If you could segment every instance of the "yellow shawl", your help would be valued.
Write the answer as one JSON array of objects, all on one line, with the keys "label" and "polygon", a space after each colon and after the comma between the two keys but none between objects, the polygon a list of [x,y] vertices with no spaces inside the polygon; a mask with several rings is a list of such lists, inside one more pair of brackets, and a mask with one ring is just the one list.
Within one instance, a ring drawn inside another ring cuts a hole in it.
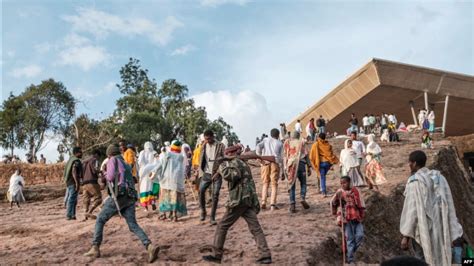
[{"label": "yellow shawl", "polygon": [[323,140],[318,138],[316,142],[313,144],[311,149],[309,158],[312,165],[319,177],[319,166],[321,162],[328,162],[334,165],[335,164],[339,163],[339,159],[333,154],[332,147],[326,140]]}]

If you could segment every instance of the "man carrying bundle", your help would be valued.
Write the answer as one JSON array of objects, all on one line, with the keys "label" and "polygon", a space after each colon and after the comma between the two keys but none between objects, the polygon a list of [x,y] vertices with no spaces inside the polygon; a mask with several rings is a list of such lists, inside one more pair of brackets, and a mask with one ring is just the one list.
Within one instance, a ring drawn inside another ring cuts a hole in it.
[{"label": "man carrying bundle", "polygon": [[255,262],[258,264],[268,264],[272,263],[271,254],[266,241],[264,233],[258,220],[257,215],[260,209],[258,198],[250,167],[242,160],[236,156],[240,151],[240,146],[231,146],[225,150],[225,155],[232,158],[222,161],[218,169],[218,173],[224,180],[228,181],[229,198],[226,204],[227,209],[215,232],[213,255],[204,256],[203,259],[207,261],[220,263],[223,255],[225,239],[228,231],[237,220],[241,217],[245,219],[252,234],[255,238],[260,255],[260,258]]}]

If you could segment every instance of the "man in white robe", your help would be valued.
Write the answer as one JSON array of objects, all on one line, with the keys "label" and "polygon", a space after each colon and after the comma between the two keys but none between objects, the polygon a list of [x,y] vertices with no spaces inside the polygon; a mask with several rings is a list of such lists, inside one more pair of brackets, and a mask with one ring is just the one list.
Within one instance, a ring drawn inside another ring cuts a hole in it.
[{"label": "man in white robe", "polygon": [[15,171],[15,173],[11,176],[10,180],[9,189],[7,193],[8,200],[11,202],[10,209],[14,208],[13,207],[13,204],[16,203],[19,209],[20,207],[20,202],[25,202],[25,199],[22,191],[24,187],[25,183],[24,179],[21,175],[21,170],[19,169]]},{"label": "man in white robe", "polygon": [[416,257],[425,261],[430,265],[451,265],[452,253],[452,242],[462,236],[463,232],[462,228],[457,219],[451,192],[445,177],[441,175],[439,171],[429,169],[425,167],[426,161],[426,156],[424,152],[420,151],[413,151],[409,157],[409,163],[412,174],[407,183],[404,194],[405,200],[400,222],[400,231],[403,236],[401,244],[401,248],[405,250],[408,249],[410,239]]}]

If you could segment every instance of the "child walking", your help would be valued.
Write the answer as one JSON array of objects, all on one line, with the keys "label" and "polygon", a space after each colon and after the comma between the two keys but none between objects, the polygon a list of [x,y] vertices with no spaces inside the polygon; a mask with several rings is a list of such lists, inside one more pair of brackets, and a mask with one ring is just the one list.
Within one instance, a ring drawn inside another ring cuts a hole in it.
[{"label": "child walking", "polygon": [[351,186],[351,180],[349,176],[342,176],[340,180],[341,188],[336,193],[331,200],[332,212],[337,218],[337,222],[340,227],[343,223],[347,250],[346,255],[346,263],[354,263],[354,255],[361,244],[364,237],[364,231],[362,223],[365,215],[365,204],[357,188]]}]

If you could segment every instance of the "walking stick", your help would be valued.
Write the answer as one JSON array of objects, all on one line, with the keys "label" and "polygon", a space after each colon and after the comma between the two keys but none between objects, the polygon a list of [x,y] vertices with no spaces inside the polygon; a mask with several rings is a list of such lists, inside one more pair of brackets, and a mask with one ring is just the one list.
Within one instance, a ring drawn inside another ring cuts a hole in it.
[{"label": "walking stick", "polygon": [[343,266],[345,265],[345,243],[344,226],[344,213],[342,203],[342,192],[341,195],[339,197],[339,201],[341,209],[341,229],[342,243],[343,261]]},{"label": "walking stick", "polygon": [[196,196],[194,192],[194,190],[190,183],[188,181],[190,180],[186,180],[186,184],[188,184],[188,187],[191,191],[194,201],[197,202],[197,200]]}]

